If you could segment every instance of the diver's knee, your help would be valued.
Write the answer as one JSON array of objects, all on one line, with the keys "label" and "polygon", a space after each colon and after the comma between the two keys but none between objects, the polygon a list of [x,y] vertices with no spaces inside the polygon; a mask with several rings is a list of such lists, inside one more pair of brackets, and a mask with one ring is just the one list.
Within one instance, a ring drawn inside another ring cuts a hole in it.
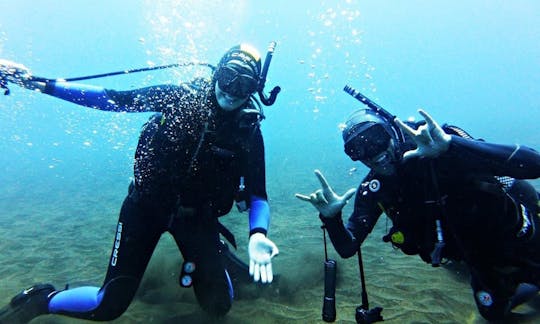
[{"label": "diver's knee", "polygon": [[97,309],[92,313],[91,320],[108,321],[116,319],[122,315],[127,309],[132,301],[138,287],[139,281],[132,277],[119,277],[111,280],[103,286],[100,293],[103,295],[102,299]]},{"label": "diver's knee", "polygon": [[219,317],[226,316],[232,305],[232,287],[230,286],[230,282],[218,283],[215,282],[211,283],[202,283],[200,282],[195,284],[193,288],[199,304],[204,311],[211,316]]},{"label": "diver's knee", "polygon": [[509,300],[502,301],[500,298],[497,298],[490,293],[486,291],[476,291],[474,298],[479,312],[483,318],[489,321],[494,321],[501,320],[509,314],[511,308],[511,304]]},{"label": "diver's knee", "polygon": [[229,293],[226,294],[222,293],[218,293],[218,290],[198,290],[194,287],[199,304],[204,311],[208,314],[212,316],[219,317],[223,317],[228,313],[232,306],[232,299]]},{"label": "diver's knee", "polygon": [[219,301],[205,302],[201,303],[201,305],[202,309],[208,314],[215,317],[222,317],[226,315],[229,311],[230,310],[232,305],[230,300],[228,301],[223,300]]}]

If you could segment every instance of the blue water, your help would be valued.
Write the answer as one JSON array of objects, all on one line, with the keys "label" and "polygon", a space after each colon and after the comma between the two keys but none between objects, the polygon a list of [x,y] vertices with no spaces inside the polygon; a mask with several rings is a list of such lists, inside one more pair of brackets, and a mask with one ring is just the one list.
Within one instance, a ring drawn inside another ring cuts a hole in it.
[{"label": "blue water", "polygon": [[[339,1],[196,1],[72,1],[0,1],[0,57],[24,64],[37,76],[53,78],[81,76],[148,66],[198,60],[215,63],[228,48],[241,42],[253,43],[264,54],[270,41],[278,41],[268,76],[267,89],[280,84],[282,90],[275,105],[267,108],[263,129],[266,143],[268,187],[273,215],[274,240],[283,254],[275,262],[276,272],[302,243],[303,234],[309,236],[319,255],[322,251],[318,220],[312,210],[294,198],[294,192],[310,192],[318,186],[312,170],[320,168],[339,192],[356,186],[367,169],[348,160],[342,151],[339,125],[360,104],[341,90],[348,83],[401,118],[418,117],[417,109],[425,108],[436,120],[460,125],[474,136],[501,143],[521,143],[540,150],[538,123],[540,119],[540,2],[534,0],[500,1],[357,0]],[[149,115],[119,114],[94,111],[11,85],[11,96],[0,96],[0,222],[7,225],[18,221],[16,211],[25,210],[43,220],[42,231],[49,231],[47,217],[51,214],[65,214],[73,220],[99,214],[110,222],[100,235],[106,239],[94,243],[107,253],[112,239],[111,231],[132,170],[132,158],[140,128]],[[118,89],[130,89],[158,83],[184,81],[205,70],[179,69],[92,80],[87,83]],[[19,235],[15,228],[1,231],[15,241]],[[315,316],[306,322],[319,320],[319,299],[313,306]],[[45,279],[49,268],[43,267],[39,274],[25,274]],[[13,293],[0,291],[4,301]],[[351,177],[348,172],[353,166],[359,169]],[[62,236],[63,227],[58,223],[56,229]],[[238,236],[248,227],[242,224]],[[379,243],[379,250],[390,248]],[[313,283],[317,292],[321,284]],[[348,261],[354,272],[354,261]]]}]

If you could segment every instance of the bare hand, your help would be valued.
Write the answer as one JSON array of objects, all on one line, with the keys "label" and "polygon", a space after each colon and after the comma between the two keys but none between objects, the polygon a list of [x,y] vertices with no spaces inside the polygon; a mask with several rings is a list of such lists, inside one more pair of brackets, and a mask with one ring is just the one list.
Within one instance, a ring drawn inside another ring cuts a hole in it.
[{"label": "bare hand", "polygon": [[337,195],[330,186],[324,176],[319,170],[315,170],[315,174],[319,180],[322,186],[322,188],[309,195],[309,196],[296,193],[295,196],[301,200],[310,202],[320,213],[323,217],[328,218],[334,217],[339,213],[356,191],[354,188],[350,189],[342,196]]},{"label": "bare hand", "polygon": [[451,140],[451,136],[445,133],[443,129],[438,124],[428,113],[421,109],[417,111],[424,117],[426,124],[422,125],[416,130],[410,127],[397,118],[395,120],[396,124],[407,134],[413,139],[417,146],[416,149],[408,151],[403,154],[403,159],[406,160],[413,157],[423,157],[434,158],[447,151]]}]

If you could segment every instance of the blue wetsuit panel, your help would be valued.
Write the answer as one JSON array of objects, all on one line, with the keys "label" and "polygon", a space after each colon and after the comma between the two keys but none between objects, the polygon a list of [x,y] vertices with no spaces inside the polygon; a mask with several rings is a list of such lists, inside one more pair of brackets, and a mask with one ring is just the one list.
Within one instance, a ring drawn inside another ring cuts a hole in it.
[{"label": "blue wetsuit panel", "polygon": [[250,235],[256,232],[260,232],[266,234],[269,226],[270,216],[270,212],[268,202],[264,199],[260,197],[256,196],[251,196],[251,204],[250,208],[249,215]]},{"label": "blue wetsuit panel", "polygon": [[112,101],[103,87],[81,84],[66,82],[55,82],[53,85],[46,88],[45,93],[64,100],[72,102],[76,104],[106,111],[120,111],[117,105]]},{"label": "blue wetsuit panel", "polygon": [[84,286],[86,287],[80,287],[73,289],[64,290],[53,296],[49,303],[49,310],[51,313],[66,312],[64,311],[73,312],[86,312],[91,311],[97,308],[103,298],[103,294],[98,287]]}]

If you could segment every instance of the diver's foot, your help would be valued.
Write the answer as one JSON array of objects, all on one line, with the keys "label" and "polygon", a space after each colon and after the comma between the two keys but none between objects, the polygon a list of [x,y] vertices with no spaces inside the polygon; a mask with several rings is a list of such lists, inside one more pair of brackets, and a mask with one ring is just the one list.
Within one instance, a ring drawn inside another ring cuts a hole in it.
[{"label": "diver's foot", "polygon": [[49,313],[48,308],[48,301],[56,292],[55,288],[49,284],[38,284],[24,290],[13,298],[9,304],[0,310],[0,324],[10,324],[27,323],[32,319],[40,315]]}]

